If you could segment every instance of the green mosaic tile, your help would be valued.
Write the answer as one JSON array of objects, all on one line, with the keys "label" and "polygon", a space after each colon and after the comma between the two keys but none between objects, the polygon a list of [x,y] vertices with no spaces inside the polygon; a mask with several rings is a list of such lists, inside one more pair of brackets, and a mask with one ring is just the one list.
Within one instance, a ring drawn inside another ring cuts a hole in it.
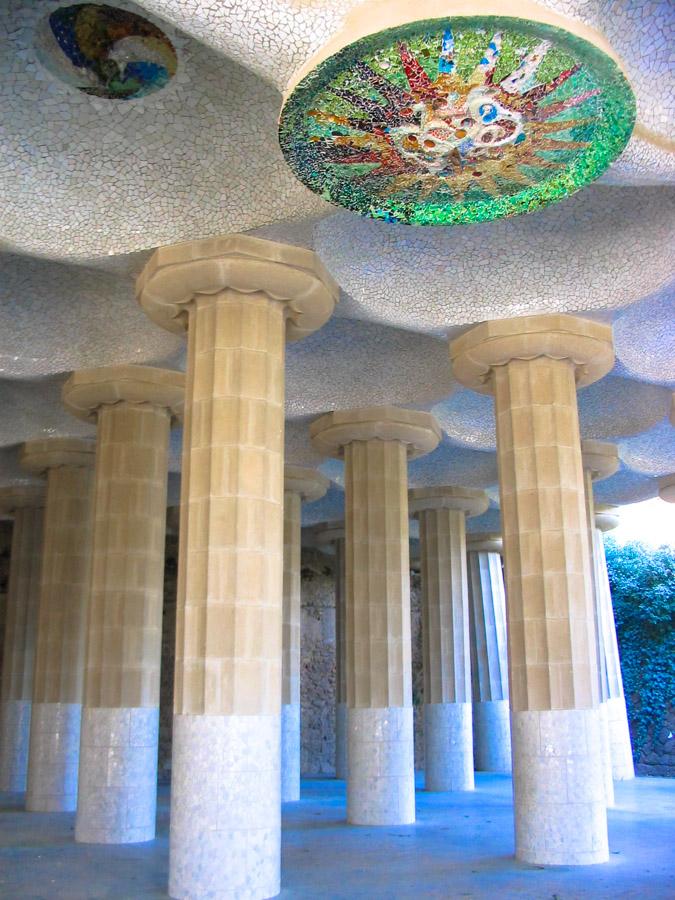
[{"label": "green mosaic tile", "polygon": [[555,27],[513,18],[483,16],[423,21],[373,34],[348,46],[319,65],[298,84],[282,108],[279,130],[280,146],[289,165],[301,182],[330,202],[374,218],[416,225],[445,225],[486,221],[529,212],[569,196],[602,174],[626,146],[635,123],[635,102],[630,86],[614,61],[592,44]]}]

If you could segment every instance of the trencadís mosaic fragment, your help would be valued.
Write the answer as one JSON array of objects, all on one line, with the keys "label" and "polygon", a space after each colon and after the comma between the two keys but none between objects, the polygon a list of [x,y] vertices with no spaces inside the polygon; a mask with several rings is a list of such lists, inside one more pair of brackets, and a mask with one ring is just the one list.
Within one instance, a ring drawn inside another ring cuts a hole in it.
[{"label": "trencad\u00eds mosaic fragment", "polygon": [[280,142],[287,161],[299,179],[324,199],[371,217],[410,224],[435,225],[483,221],[528,212],[570,195],[600,175],[627,145],[635,119],[634,95],[614,61],[587,41],[556,28],[513,18],[464,17],[415,23],[365,37],[329,58],[303,79],[288,98],[281,115]]}]

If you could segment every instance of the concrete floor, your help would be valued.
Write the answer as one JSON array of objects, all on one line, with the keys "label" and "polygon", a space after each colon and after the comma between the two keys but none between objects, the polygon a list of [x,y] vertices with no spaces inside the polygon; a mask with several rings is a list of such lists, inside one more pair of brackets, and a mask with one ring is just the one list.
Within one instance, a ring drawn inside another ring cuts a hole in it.
[{"label": "concrete floor", "polygon": [[[609,812],[610,862],[601,866],[547,869],[518,864],[513,860],[511,786],[509,777],[478,774],[475,793],[433,794],[417,793],[418,822],[415,826],[372,828],[346,826],[344,784],[331,780],[304,780],[302,802],[284,807],[282,898],[376,898],[380,900],[402,900],[406,898],[535,898],[545,900],[573,900],[587,898],[675,899],[675,779],[643,778],[616,786],[616,807]],[[76,846],[73,841],[74,814],[23,813],[20,795],[0,795],[0,898],[35,900],[71,900],[165,898],[168,860],[168,790],[160,789],[158,820],[159,836],[155,842],[132,846]]]}]

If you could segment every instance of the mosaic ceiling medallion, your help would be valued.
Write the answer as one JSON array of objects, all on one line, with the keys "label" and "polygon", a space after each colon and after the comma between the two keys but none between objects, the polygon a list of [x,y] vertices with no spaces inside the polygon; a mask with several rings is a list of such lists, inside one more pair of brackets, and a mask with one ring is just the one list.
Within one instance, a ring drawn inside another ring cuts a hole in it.
[{"label": "mosaic ceiling medallion", "polygon": [[591,43],[558,28],[515,18],[483,16],[423,21],[376,33],[349,45],[314,69],[293,90],[282,109],[279,132],[281,148],[288,163],[301,182],[330,202],[374,218],[416,225],[445,225],[486,221],[532,211],[568,196],[598,177],[625,148],[635,122],[635,103],[631,89],[615,62]]},{"label": "mosaic ceiling medallion", "polygon": [[38,52],[41,62],[58,79],[83,92],[97,97],[114,100],[137,99],[164,87],[176,72],[177,64],[176,52],[170,40],[157,26],[140,16],[126,10],[98,4],[85,3],[57,8],[44,20],[38,36]]}]

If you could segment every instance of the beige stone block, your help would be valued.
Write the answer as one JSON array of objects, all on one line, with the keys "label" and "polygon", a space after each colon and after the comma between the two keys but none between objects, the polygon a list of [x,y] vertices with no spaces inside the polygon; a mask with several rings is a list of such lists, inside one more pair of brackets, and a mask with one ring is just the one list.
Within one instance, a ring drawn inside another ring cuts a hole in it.
[{"label": "beige stone block", "polygon": [[24,468],[34,473],[47,474],[41,583],[35,651],[33,703],[81,703],[84,671],[85,631],[89,587],[92,520],[94,446],[91,442],[73,439],[52,438],[30,441],[22,446],[21,461]]}]

